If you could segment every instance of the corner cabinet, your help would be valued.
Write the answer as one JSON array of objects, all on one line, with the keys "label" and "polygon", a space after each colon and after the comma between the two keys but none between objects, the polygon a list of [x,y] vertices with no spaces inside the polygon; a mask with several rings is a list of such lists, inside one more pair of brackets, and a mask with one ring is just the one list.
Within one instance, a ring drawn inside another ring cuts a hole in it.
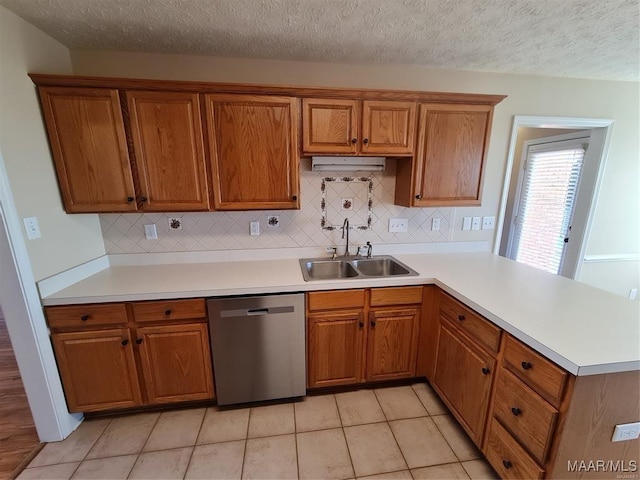
[{"label": "corner cabinet", "polygon": [[221,210],[290,209],[299,209],[299,167],[298,144],[299,100],[291,97],[248,95],[206,94],[205,100],[215,208]]},{"label": "corner cabinet", "polygon": [[396,181],[395,204],[414,207],[480,205],[483,179],[492,120],[493,105],[421,104],[419,111],[417,153],[412,162],[398,162]]}]

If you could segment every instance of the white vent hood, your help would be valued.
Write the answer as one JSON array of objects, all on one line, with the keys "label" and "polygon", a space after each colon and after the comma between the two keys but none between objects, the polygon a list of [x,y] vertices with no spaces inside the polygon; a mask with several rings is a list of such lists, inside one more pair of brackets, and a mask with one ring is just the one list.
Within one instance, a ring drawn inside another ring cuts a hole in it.
[{"label": "white vent hood", "polygon": [[361,171],[373,171],[380,172],[385,170],[385,157],[360,157],[338,156],[314,156],[312,159],[312,171],[328,171],[339,172],[346,171],[350,172]]}]

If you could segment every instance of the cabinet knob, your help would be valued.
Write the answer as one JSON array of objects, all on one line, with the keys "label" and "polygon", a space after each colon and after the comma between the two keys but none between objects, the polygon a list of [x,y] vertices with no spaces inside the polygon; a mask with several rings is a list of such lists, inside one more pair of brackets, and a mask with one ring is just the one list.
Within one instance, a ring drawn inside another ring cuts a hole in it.
[{"label": "cabinet knob", "polygon": [[376,324],[376,323],[375,321],[371,321],[370,324],[372,328],[375,328]]},{"label": "cabinet knob", "polygon": [[422,195],[418,194],[419,195],[415,195],[415,198],[419,200],[422,198]]},{"label": "cabinet knob", "polygon": [[503,466],[507,469],[511,468],[512,467],[512,463],[511,462],[507,460],[503,460]]},{"label": "cabinet knob", "polygon": [[298,197],[296,196],[298,195],[293,195],[292,198],[292,200],[296,201]]},{"label": "cabinet knob", "polygon": [[482,371],[483,375],[488,375],[490,373],[490,369],[489,369],[485,367],[483,367],[481,371]]},{"label": "cabinet knob", "polygon": [[80,317],[82,321],[87,321],[90,317],[91,316],[84,314],[86,315],[83,315]]},{"label": "cabinet knob", "polygon": [[466,318],[463,314],[459,314],[457,318],[458,318],[459,321],[464,321]]},{"label": "cabinet knob", "polygon": [[124,339],[123,341],[122,339],[121,345],[123,346],[127,346],[129,344],[129,340],[128,339]]},{"label": "cabinet knob", "polygon": [[143,202],[147,202],[148,200],[148,198],[144,196],[142,196],[141,198],[140,196],[140,201]]},{"label": "cabinet knob", "polygon": [[354,144],[358,143],[357,142],[357,137],[356,139],[355,137],[351,139],[351,143]]},{"label": "cabinet knob", "polygon": [[170,309],[166,309],[168,310],[164,310],[166,311],[164,312],[166,316],[168,316],[172,314],[172,310]]},{"label": "cabinet knob", "polygon": [[361,321],[359,323],[359,328],[364,328],[364,323],[365,322]]},{"label": "cabinet knob", "polygon": [[130,203],[134,201],[134,197],[128,196],[127,198],[127,202]]},{"label": "cabinet knob", "polygon": [[369,143],[369,139],[368,138],[364,138],[363,140],[363,144],[366,145]]},{"label": "cabinet knob", "polygon": [[140,345],[141,344],[143,343],[143,339],[142,338],[138,338],[137,340],[136,338],[136,344]]},{"label": "cabinet knob", "polygon": [[516,407],[512,407],[511,410],[511,411],[514,416],[518,416],[522,413],[520,409]]},{"label": "cabinet knob", "polygon": [[521,365],[524,370],[528,370],[532,368],[532,364],[529,362],[523,361],[521,364]]}]

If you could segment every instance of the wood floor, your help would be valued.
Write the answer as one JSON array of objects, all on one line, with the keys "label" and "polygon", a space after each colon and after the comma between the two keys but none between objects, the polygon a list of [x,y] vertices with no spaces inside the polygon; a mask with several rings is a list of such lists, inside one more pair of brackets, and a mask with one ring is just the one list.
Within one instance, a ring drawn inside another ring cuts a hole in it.
[{"label": "wood floor", "polygon": [[8,334],[4,319],[0,310],[0,479],[12,478],[12,473],[36,452],[40,449],[40,444],[27,401],[25,392]]}]

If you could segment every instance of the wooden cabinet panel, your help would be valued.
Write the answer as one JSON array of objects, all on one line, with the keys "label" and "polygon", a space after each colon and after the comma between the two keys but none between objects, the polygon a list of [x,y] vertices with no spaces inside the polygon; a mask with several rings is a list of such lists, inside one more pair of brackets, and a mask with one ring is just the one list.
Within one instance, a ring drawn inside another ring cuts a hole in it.
[{"label": "wooden cabinet panel", "polygon": [[496,419],[492,419],[489,429],[486,454],[487,458],[502,479],[520,479],[525,480],[540,479],[544,477],[544,470],[539,467],[536,463],[499,423]]},{"label": "wooden cabinet panel", "polygon": [[133,141],[140,184],[140,200],[145,211],[196,211],[209,209],[209,199],[199,101],[198,95],[194,93],[143,91],[126,92]]},{"label": "wooden cabinet panel", "polygon": [[441,322],[434,380],[434,385],[461,424],[478,445],[481,443],[487,411],[490,391],[494,372],[495,360],[487,353],[472,344],[460,333],[448,326],[448,322]]},{"label": "wooden cabinet panel", "polygon": [[49,327],[53,329],[66,328],[80,328],[84,329],[91,328],[98,326],[104,326],[125,325],[127,322],[127,315],[126,308],[124,303],[115,303],[111,304],[93,304],[69,306],[46,307],[45,311]]},{"label": "wooden cabinet panel", "polygon": [[308,388],[355,384],[360,382],[363,377],[363,345],[365,333],[364,314],[362,311],[312,314],[308,316]]},{"label": "wooden cabinet panel", "polygon": [[208,134],[212,170],[215,208],[219,210],[292,209],[299,208],[298,100],[290,97],[243,95],[207,94],[206,99]]},{"label": "wooden cabinet panel", "polygon": [[544,464],[554,431],[558,411],[549,404],[507,370],[501,368],[498,375],[493,411],[493,415],[511,432],[540,463]]},{"label": "wooden cabinet panel", "polygon": [[391,287],[375,288],[371,289],[371,293],[370,304],[372,307],[377,306],[384,306],[410,304],[418,304],[422,303],[422,298],[423,286],[415,286],[413,287]]},{"label": "wooden cabinet panel", "polygon": [[409,309],[387,310],[377,310],[369,312],[369,330],[368,337],[366,377],[367,381],[376,381],[403,378],[409,378],[415,376],[417,352],[418,330],[420,311],[419,307]]},{"label": "wooden cabinet panel", "polygon": [[128,328],[107,330],[52,334],[52,340],[68,406],[70,412],[88,412],[113,408],[133,407],[142,404],[131,342]]},{"label": "wooden cabinet panel", "polygon": [[414,150],[415,134],[416,102],[378,101],[363,101],[362,118],[362,145],[361,150],[363,154],[398,155],[412,155]]},{"label": "wooden cabinet panel", "polygon": [[363,308],[365,304],[365,289],[356,289],[354,290],[322,291],[316,292],[311,292],[307,294],[307,308],[311,311],[337,309],[340,308]]},{"label": "wooden cabinet panel", "polygon": [[136,342],[139,347],[144,379],[147,402],[151,404],[191,400],[213,399],[213,380],[207,323],[180,325],[168,325],[138,328]]},{"label": "wooden cabinet panel", "polygon": [[358,132],[359,104],[357,100],[321,99],[304,98],[302,102],[303,146],[303,152],[311,154],[325,153],[334,154],[355,154],[358,150]]},{"label": "wooden cabinet panel", "polygon": [[135,193],[118,91],[110,89],[51,87],[38,87],[48,135],[66,213],[105,212],[123,212],[136,211]]},{"label": "wooden cabinet panel", "polygon": [[132,304],[133,315],[136,322],[146,322],[169,321],[187,319],[198,319],[206,317],[206,307],[204,299],[189,299],[185,300],[156,301],[140,302],[136,302]]}]

